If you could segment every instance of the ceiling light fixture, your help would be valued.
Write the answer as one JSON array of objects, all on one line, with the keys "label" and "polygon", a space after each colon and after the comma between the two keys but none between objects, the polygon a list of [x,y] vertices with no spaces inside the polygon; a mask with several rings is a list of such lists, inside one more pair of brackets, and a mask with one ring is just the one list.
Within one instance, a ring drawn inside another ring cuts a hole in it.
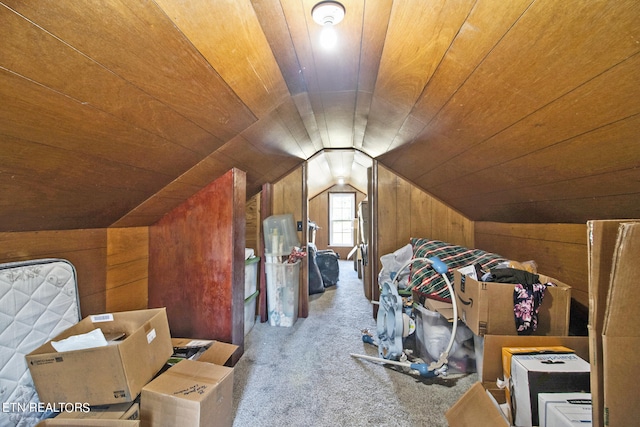
[{"label": "ceiling light fixture", "polygon": [[335,25],[342,21],[345,15],[345,9],[343,5],[336,1],[322,1],[313,6],[311,13],[314,21],[323,27],[320,36],[320,43],[324,48],[333,48],[337,42],[337,36],[333,27]]}]

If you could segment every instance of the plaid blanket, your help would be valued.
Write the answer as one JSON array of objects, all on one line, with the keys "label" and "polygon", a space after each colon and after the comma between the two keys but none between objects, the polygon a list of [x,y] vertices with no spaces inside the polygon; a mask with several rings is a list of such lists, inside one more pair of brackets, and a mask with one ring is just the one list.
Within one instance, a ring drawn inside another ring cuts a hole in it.
[{"label": "plaid blanket", "polygon": [[[438,256],[449,268],[447,276],[453,285],[453,270],[478,263],[485,269],[490,269],[508,260],[502,256],[477,249],[471,249],[436,240],[420,238],[412,238],[413,258]],[[408,288],[422,296],[447,302],[451,302],[451,296],[444,280],[440,274],[435,272],[428,262],[414,262],[411,268]]]}]

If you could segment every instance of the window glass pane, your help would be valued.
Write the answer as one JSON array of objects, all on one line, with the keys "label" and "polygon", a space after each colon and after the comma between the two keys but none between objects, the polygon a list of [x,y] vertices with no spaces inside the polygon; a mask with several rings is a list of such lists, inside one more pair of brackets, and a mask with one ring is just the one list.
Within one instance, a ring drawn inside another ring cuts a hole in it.
[{"label": "window glass pane", "polygon": [[352,246],[354,241],[353,234],[353,221],[355,217],[355,193],[330,193],[329,196],[330,207],[329,211],[330,231],[330,245],[341,246]]}]

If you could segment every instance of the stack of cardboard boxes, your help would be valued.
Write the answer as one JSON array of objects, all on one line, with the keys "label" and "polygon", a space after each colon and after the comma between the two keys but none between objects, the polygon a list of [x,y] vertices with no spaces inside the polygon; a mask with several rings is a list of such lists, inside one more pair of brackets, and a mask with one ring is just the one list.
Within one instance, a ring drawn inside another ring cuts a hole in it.
[{"label": "stack of cardboard boxes", "polygon": [[[483,337],[483,356],[478,368],[481,379],[446,412],[450,427],[471,426],[569,425],[620,426],[636,425],[640,415],[640,400],[634,390],[640,377],[640,366],[633,361],[640,347],[640,328],[632,316],[640,303],[640,294],[634,286],[640,276],[640,221],[589,221],[588,226],[589,278],[589,337],[568,336],[570,287],[546,277],[560,286],[547,289],[540,314],[539,329],[535,336],[517,336],[515,331],[513,315],[505,314],[504,307],[513,304],[512,291],[497,289],[501,284],[483,283],[455,273],[455,289],[461,319],[476,333]],[[551,394],[539,393],[529,381],[545,381],[545,388],[552,382],[562,386]],[[524,381],[514,384],[513,369],[519,369],[526,373]],[[546,363],[543,380],[536,379],[539,363]],[[526,405],[532,420],[523,420],[523,414],[518,418],[515,413],[523,410]],[[568,394],[560,392],[579,390],[591,393]],[[563,350],[554,352],[548,347],[563,346]],[[519,351],[529,352],[527,356],[513,356]],[[515,393],[527,396],[517,399]],[[523,406],[527,398],[531,401]]]},{"label": "stack of cardboard boxes", "polygon": [[[43,420],[40,426],[73,425],[112,427],[121,426],[232,425],[232,403],[233,369],[224,365],[238,346],[208,340],[205,351],[200,353],[197,361],[183,360],[171,365],[167,363],[174,353],[174,348],[189,346],[191,340],[171,338],[165,308],[160,308],[89,316],[27,355],[27,362],[40,400],[44,407],[53,408],[59,413],[56,417]],[[90,346],[68,351],[56,351],[57,342],[84,337],[99,328],[108,344],[95,347]]]}]

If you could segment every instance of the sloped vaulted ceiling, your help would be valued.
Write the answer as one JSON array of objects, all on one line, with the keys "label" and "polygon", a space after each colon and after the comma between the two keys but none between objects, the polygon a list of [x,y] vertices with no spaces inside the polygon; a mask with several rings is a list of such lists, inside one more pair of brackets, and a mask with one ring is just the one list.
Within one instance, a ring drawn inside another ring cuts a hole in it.
[{"label": "sloped vaulted ceiling", "polygon": [[472,219],[511,222],[583,222],[588,218],[640,217],[640,3],[635,0],[454,0],[345,0],[346,16],[336,28],[339,44],[334,51],[323,51],[317,40],[321,28],[311,20],[312,0],[131,0],[47,1],[0,0],[0,231],[14,231],[148,225],[233,166],[247,172],[247,195],[257,194],[263,183],[273,182],[318,153],[344,151],[372,157]]}]

